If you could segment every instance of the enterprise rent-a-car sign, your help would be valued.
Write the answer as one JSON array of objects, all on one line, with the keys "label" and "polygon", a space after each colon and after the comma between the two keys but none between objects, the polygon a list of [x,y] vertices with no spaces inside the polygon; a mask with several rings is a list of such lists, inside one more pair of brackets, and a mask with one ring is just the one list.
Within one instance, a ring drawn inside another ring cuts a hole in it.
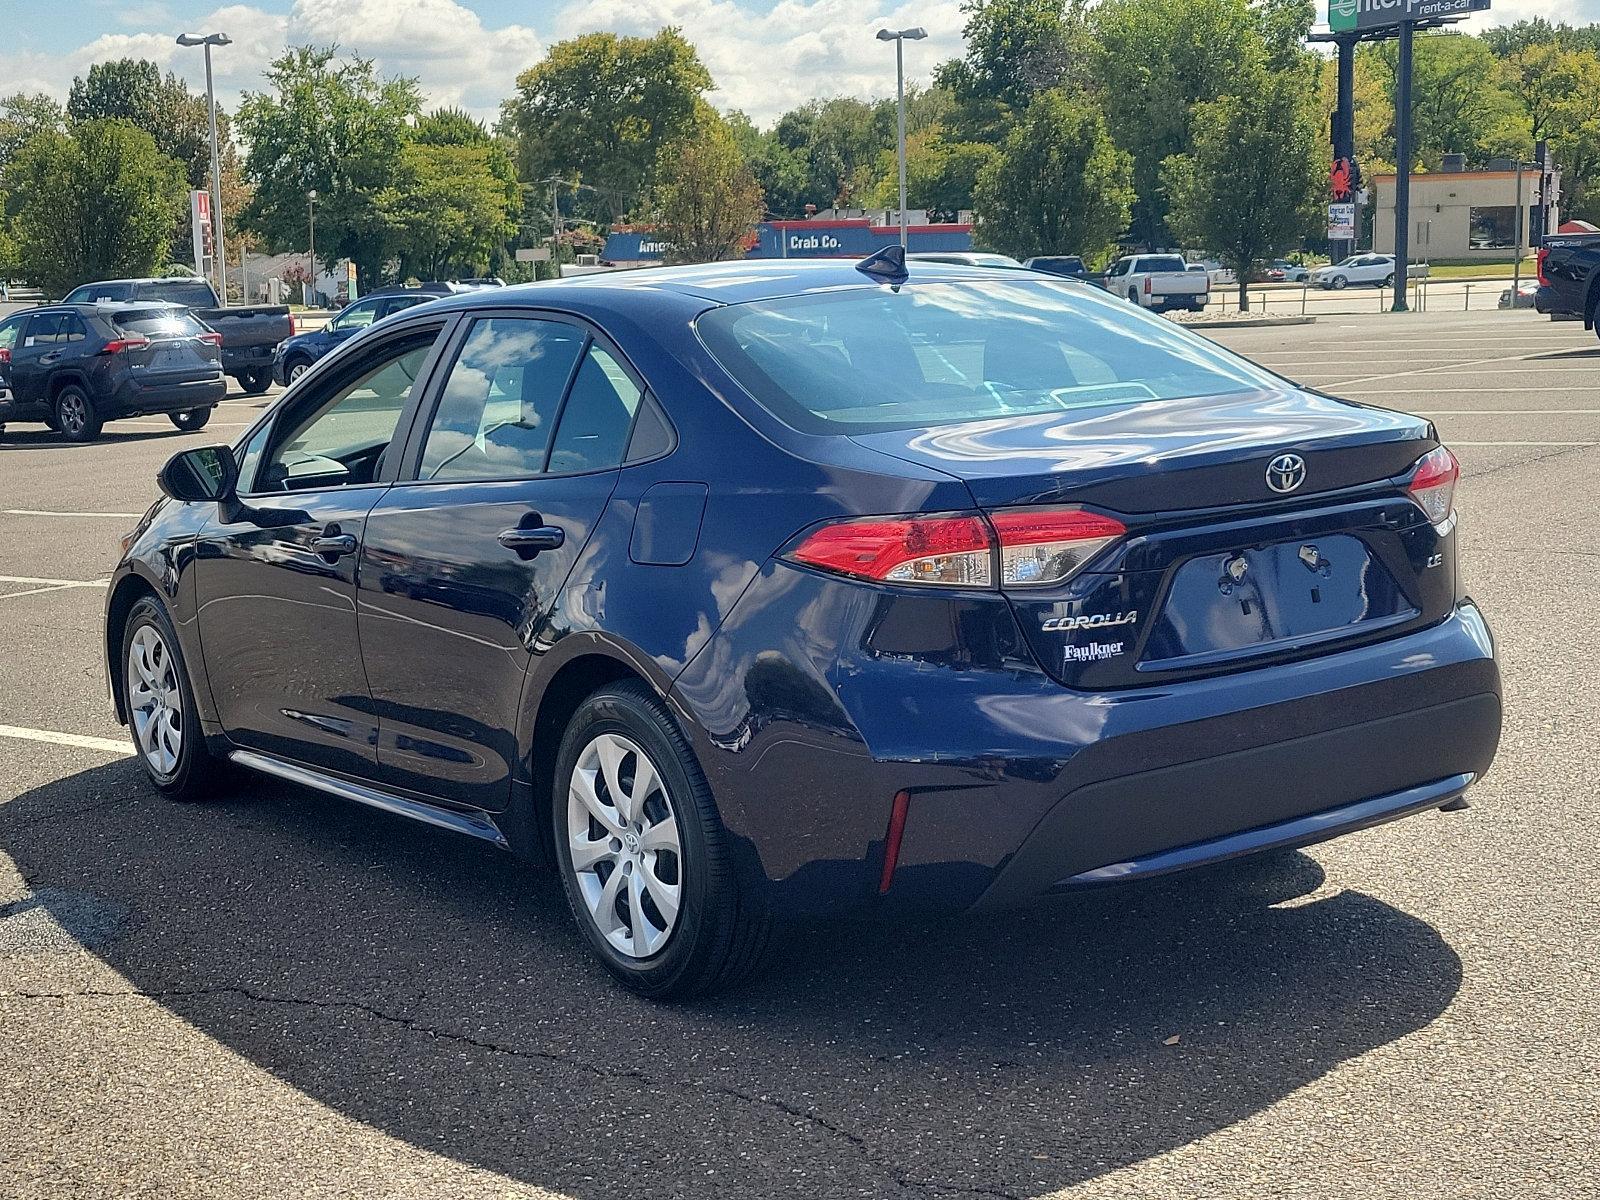
[{"label": "enterprise rent-a-car sign", "polygon": [[1431,21],[1460,19],[1473,12],[1489,10],[1491,0],[1328,0],[1329,26],[1335,32],[1361,32],[1397,25],[1404,20]]}]

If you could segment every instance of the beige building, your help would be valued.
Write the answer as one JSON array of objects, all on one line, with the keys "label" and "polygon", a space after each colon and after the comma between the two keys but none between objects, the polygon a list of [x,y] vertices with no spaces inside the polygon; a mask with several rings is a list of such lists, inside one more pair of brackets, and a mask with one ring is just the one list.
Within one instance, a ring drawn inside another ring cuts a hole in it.
[{"label": "beige building", "polygon": [[[1457,171],[1447,167],[1441,171],[1412,174],[1410,186],[1410,258],[1414,261],[1471,260],[1508,262],[1512,255],[1518,234],[1516,218],[1517,176],[1515,170]],[[1387,174],[1371,178],[1371,201],[1377,204],[1373,249],[1381,254],[1395,252],[1395,175]],[[1524,246],[1529,245],[1539,177],[1536,171],[1524,169],[1521,182],[1524,213],[1521,231]],[[1559,223],[1559,212],[1552,212],[1548,228],[1555,229]]]}]

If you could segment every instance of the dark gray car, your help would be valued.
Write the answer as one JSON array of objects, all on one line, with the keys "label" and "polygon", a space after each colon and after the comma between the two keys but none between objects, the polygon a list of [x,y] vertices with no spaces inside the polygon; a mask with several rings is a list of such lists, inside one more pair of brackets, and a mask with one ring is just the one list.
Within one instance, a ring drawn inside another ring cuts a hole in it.
[{"label": "dark gray car", "polygon": [[4,359],[12,396],[0,402],[0,428],[7,421],[42,421],[70,440],[87,442],[97,438],[105,421],[154,413],[166,414],[179,430],[197,430],[208,422],[213,408],[226,394],[219,336],[184,308],[166,304],[128,303],[57,305],[28,310],[0,321],[0,359]]}]

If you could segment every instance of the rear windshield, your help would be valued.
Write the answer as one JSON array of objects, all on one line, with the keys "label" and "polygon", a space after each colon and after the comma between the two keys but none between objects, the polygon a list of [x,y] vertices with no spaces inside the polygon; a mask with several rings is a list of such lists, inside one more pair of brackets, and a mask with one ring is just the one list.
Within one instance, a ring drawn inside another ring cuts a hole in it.
[{"label": "rear windshield", "polygon": [[707,311],[696,326],[710,352],[754,398],[786,424],[805,432],[850,433],[916,428],[950,423],[1283,387],[1285,381],[1162,319],[1071,283],[1023,278],[845,290],[728,306]]},{"label": "rear windshield", "polygon": [[1155,272],[1184,272],[1190,268],[1184,259],[1178,256],[1151,256],[1141,260],[1141,270],[1146,273]]},{"label": "rear windshield", "polygon": [[209,285],[203,281],[177,279],[140,284],[135,299],[146,300],[159,300],[190,307],[208,308],[214,304],[214,298]]},{"label": "rear windshield", "polygon": [[205,326],[187,310],[172,308],[152,308],[150,309],[121,311],[113,315],[112,322],[121,332],[153,339],[191,337],[207,331]]}]

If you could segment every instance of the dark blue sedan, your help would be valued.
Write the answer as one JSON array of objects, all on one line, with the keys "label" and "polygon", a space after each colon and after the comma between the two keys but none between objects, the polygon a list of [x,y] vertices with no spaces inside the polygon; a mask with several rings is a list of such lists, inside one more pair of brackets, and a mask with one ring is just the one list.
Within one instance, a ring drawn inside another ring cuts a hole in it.
[{"label": "dark blue sedan", "polygon": [[1488,626],[1461,586],[1455,562],[1455,461],[1426,420],[1310,393],[1168,322],[1067,280],[891,261],[740,263],[627,273],[451,297],[387,319],[315,365],[232,446],[186,451],[163,468],[161,499],[130,535],[109,594],[105,638],[117,709],[156,788],[185,800],[219,795],[224,761],[495,843],[559,872],[581,933],[612,974],[649,996],[686,995],[729,984],[760,964],[795,917],[999,907],[1329,837],[1459,801],[1492,762],[1501,724],[1501,687]]}]

